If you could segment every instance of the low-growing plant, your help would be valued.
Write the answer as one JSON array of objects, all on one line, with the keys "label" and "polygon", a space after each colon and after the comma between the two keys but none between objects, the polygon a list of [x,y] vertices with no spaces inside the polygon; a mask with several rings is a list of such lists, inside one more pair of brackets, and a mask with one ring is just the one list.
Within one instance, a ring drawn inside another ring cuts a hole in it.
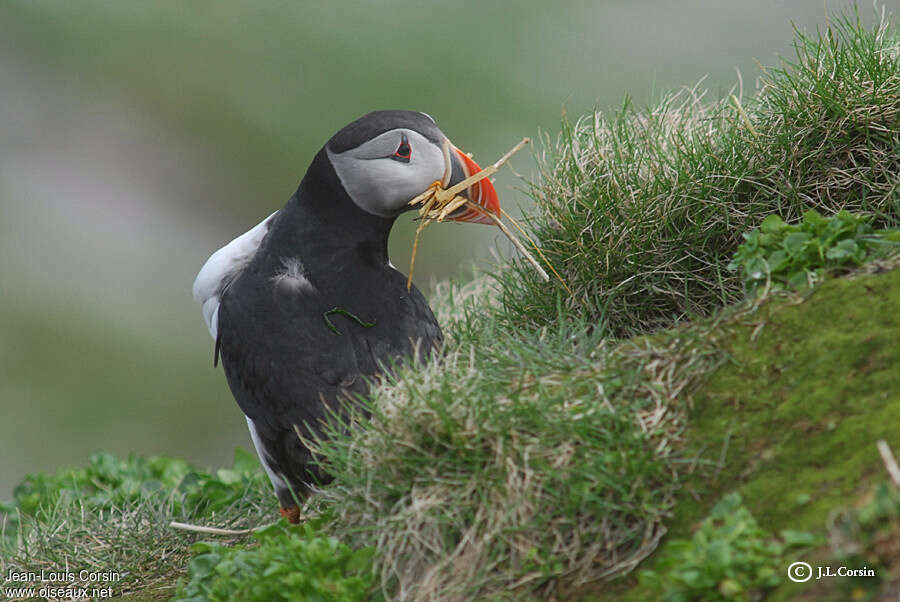
[{"label": "low-growing plant", "polygon": [[243,496],[248,488],[261,486],[265,479],[255,456],[239,448],[235,450],[233,467],[220,469],[212,474],[190,464],[183,459],[160,456],[145,458],[134,454],[125,459],[106,452],[92,454],[86,466],[60,470],[54,474],[40,473],[29,474],[14,488],[12,500],[0,503],[0,514],[5,514],[4,536],[16,536],[20,513],[37,517],[41,512],[54,508],[61,502],[76,500],[85,508],[99,510],[121,506],[158,496],[172,499],[172,509],[176,515],[204,515],[228,507]]},{"label": "low-growing plant", "polygon": [[737,492],[724,497],[718,502],[690,540],[675,540],[666,544],[661,551],[656,570],[643,570],[639,576],[640,583],[658,591],[667,602],[749,600],[752,593],[759,593],[780,583],[784,567],[784,552],[789,548],[812,546],[818,539],[810,533],[783,530],[779,541],[760,527]]},{"label": "low-growing plant", "polygon": [[808,210],[799,224],[787,224],[776,214],[768,215],[758,228],[743,234],[744,242],[740,245],[728,267],[729,271],[739,271],[747,292],[752,293],[772,289],[808,287],[820,280],[825,271],[862,265],[866,260],[890,248],[900,248],[900,230],[873,230],[869,218],[843,210],[826,218],[814,210]]},{"label": "low-growing plant", "polygon": [[355,549],[317,531],[324,517],[301,525],[289,525],[282,521],[254,532],[255,543],[230,547],[219,543],[199,542],[192,546],[193,557],[190,563],[188,582],[180,584],[176,599],[181,602],[206,602],[239,600],[247,602],[265,602],[306,600],[343,602],[382,599],[381,595],[372,590],[376,580],[372,570],[373,548]]}]

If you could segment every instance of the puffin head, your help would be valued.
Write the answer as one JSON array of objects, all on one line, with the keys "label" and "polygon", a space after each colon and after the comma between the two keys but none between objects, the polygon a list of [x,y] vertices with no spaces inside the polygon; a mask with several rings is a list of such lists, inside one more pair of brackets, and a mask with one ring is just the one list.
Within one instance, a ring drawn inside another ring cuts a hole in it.
[{"label": "puffin head", "polygon": [[[442,147],[447,138],[429,115],[420,112],[397,110],[374,111],[347,125],[331,138],[325,147],[326,154],[350,199],[363,211],[383,218],[394,218],[410,208],[408,202],[426,190],[434,182],[443,180],[447,171]],[[449,143],[450,180],[442,183],[445,188],[461,181],[481,169],[470,157],[453,145]],[[465,190],[463,195],[493,213],[499,214],[499,203],[496,191],[488,179],[484,179]],[[491,220],[478,211],[463,206],[447,217],[456,221],[491,224]]]}]

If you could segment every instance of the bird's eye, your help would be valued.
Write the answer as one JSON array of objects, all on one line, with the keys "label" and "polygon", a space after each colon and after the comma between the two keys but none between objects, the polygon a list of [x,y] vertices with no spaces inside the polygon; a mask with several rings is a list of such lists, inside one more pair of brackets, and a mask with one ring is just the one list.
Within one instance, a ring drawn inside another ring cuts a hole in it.
[{"label": "bird's eye", "polygon": [[406,163],[410,162],[411,156],[411,147],[406,136],[403,134],[400,144],[395,152],[392,156],[393,159]]}]

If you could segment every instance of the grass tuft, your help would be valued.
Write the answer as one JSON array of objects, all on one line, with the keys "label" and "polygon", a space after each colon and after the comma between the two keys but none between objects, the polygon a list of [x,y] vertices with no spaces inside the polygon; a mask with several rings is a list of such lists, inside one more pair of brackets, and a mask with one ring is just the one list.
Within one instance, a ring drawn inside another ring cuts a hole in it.
[{"label": "grass tuft", "polygon": [[557,305],[589,321],[604,322],[615,336],[629,336],[665,327],[691,316],[704,315],[741,297],[741,282],[724,268],[740,243],[742,233],[759,226],[763,217],[773,213],[790,223],[812,208],[828,216],[844,209],[872,217],[874,227],[896,226],[900,220],[900,41],[896,27],[887,19],[869,31],[855,17],[843,16],[816,37],[797,32],[794,59],[764,71],[757,94],[751,99],[709,102],[700,84],[667,97],[656,107],[639,111],[628,102],[611,117],[597,111],[574,122],[565,121],[556,142],[546,137],[539,157],[540,179],[529,188],[539,213],[528,221],[531,232],[575,294],[563,296],[560,287],[537,280],[522,263],[498,276],[507,323],[545,325],[555,321]]},{"label": "grass tuft", "polygon": [[384,589],[399,599],[455,599],[535,588],[550,594],[560,577],[582,583],[627,572],[654,549],[665,531],[662,522],[673,502],[677,482],[670,461],[675,459],[684,413],[672,401],[721,361],[704,329],[673,333],[658,341],[630,341],[613,347],[604,341],[603,332],[570,322],[542,330],[533,340],[507,331],[483,312],[484,278],[462,288],[443,287],[436,307],[457,312],[447,330],[454,334],[439,362],[400,369],[393,379],[381,383],[350,419],[350,425],[336,419],[330,437],[316,443],[334,482],[316,497],[336,515],[331,530],[356,547],[376,546]]}]

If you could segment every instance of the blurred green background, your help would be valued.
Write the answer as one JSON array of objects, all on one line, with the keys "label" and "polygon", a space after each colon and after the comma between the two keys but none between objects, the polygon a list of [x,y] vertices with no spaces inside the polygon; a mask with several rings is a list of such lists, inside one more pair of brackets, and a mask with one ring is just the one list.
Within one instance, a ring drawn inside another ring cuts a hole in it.
[{"label": "blurred green background", "polygon": [[[383,108],[410,108],[428,112],[457,145],[489,163],[523,136],[556,131],[563,111],[574,117],[596,107],[612,111],[629,94],[639,105],[704,76],[713,96],[728,92],[741,72],[746,95],[754,90],[759,67],[791,53],[792,24],[813,30],[850,2],[811,0],[747,1],[469,2],[294,2],[66,0],[2,1],[0,11],[0,499],[25,473],[82,463],[92,450],[180,455],[206,466],[229,463],[234,445],[251,448],[244,421],[219,370],[212,368],[212,345],[189,289],[196,273],[211,252],[280,207],[293,192],[311,157],[336,130],[367,111]],[[488,266],[498,234],[488,227],[456,224],[428,229],[417,260],[417,284],[427,292],[439,278],[462,273],[473,263]],[[528,207],[522,182],[507,169],[497,177],[497,189],[506,208]],[[405,272],[412,242],[412,219],[402,218],[391,239],[392,261]],[[533,176],[534,158],[520,152],[511,165],[526,178]],[[862,16],[873,21],[869,3]]]}]

